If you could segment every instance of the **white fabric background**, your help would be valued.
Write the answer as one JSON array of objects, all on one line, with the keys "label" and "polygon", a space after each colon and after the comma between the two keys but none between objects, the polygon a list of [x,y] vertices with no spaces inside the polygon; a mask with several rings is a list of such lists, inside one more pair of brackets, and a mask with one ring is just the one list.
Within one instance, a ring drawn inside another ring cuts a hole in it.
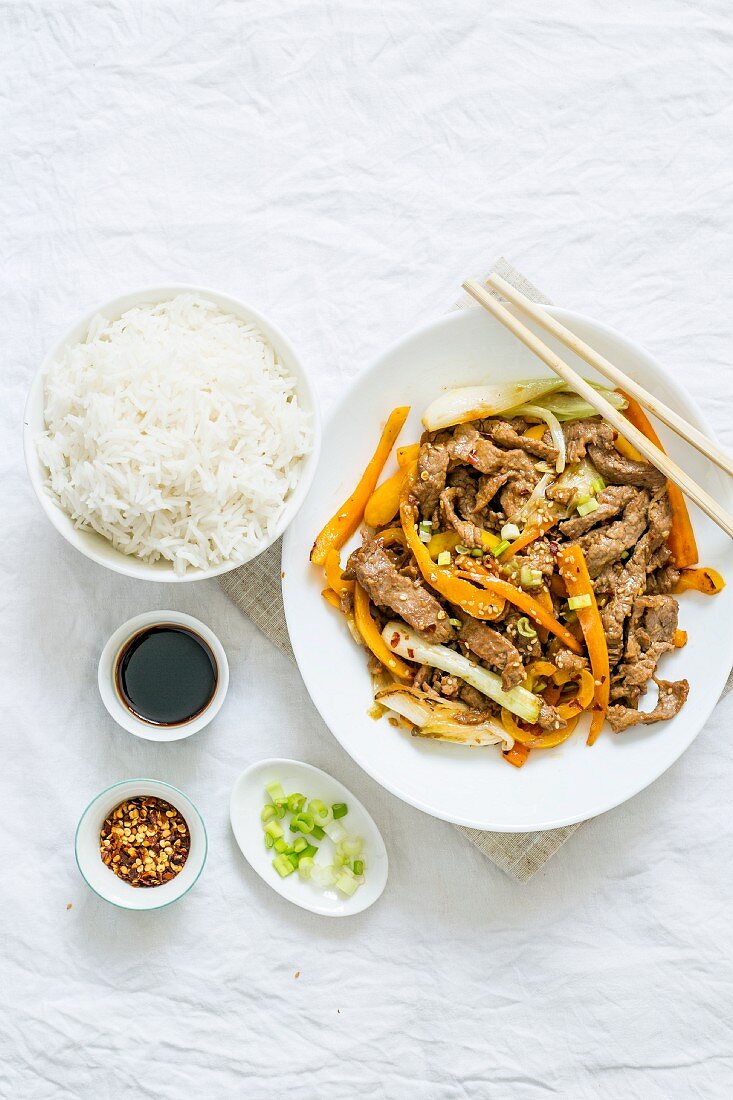
[{"label": "white fabric background", "polygon": [[[731,80],[733,25],[728,0],[644,0],[616,5],[586,0],[395,0],[391,3],[203,0],[5,0],[0,6],[0,182],[2,385],[2,839],[0,1089],[14,1098],[346,1098],[725,1097],[733,1090],[731,1031],[733,968],[730,696],[683,759],[649,791],[580,831],[526,888],[508,881],[450,827],[401,804],[360,773],[323,726],[288,660],[273,650],[212,583],[174,589],[134,583],[95,567],[57,538],[32,497],[20,457],[20,421],[28,382],[52,339],[92,303],[134,286],[179,279],[214,285],[250,300],[277,320],[306,355],[326,409],[344,385],[381,347],[454,301],[460,281],[502,252],[557,302],[599,317],[647,345],[694,392],[724,441],[733,446],[731,350]],[[230,785],[249,760],[276,753],[301,757],[331,770],[364,798],[388,837],[392,875],[381,903],[356,919],[333,923],[291,908],[250,872],[235,847],[227,822]],[[114,780],[138,774],[163,777],[187,789],[211,829],[209,866],[195,891],[178,906],[147,916],[115,911],[87,891],[72,861],[73,828],[89,797]],[[119,622],[138,611],[169,606],[198,614],[217,630],[229,653],[233,679],[227,707],[206,734],[164,749],[134,740],[111,723],[97,695],[94,667],[102,644]]]}]

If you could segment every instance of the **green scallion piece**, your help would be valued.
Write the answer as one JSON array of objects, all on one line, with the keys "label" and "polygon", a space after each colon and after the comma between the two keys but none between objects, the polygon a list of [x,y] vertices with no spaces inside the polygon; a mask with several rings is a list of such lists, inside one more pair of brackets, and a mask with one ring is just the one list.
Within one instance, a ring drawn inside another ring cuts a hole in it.
[{"label": "green scallion piece", "polygon": [[507,540],[504,539],[492,548],[491,552],[494,557],[497,558],[507,549],[509,548],[510,544]]},{"label": "green scallion piece", "polygon": [[265,847],[268,849],[272,849],[275,843],[272,837],[268,834],[264,834]]},{"label": "green scallion piece", "polygon": [[599,506],[597,500],[592,497],[584,502],[577,504],[576,509],[580,516],[585,516],[597,510]]},{"label": "green scallion piece", "polygon": [[359,884],[353,874],[348,868],[343,867],[337,877],[335,883],[337,889],[348,896],[352,896],[358,888]]},{"label": "green scallion piece", "polygon": [[571,597],[568,601],[568,607],[570,611],[576,611],[577,609],[590,607],[592,603],[592,599],[589,593],[583,594]]},{"label": "green scallion piece", "polygon": [[279,820],[284,819],[287,809],[287,804],[284,802],[279,802],[275,805],[276,815]]},{"label": "green scallion piece", "polygon": [[277,781],[265,786],[265,789],[274,803],[280,800],[285,800],[285,793],[280,783]]},{"label": "green scallion piece", "polygon": [[300,878],[305,880],[310,878],[314,865],[314,861],[312,857],[302,855],[299,861],[298,867],[298,871]]},{"label": "green scallion piece", "polygon": [[364,862],[359,859],[353,861],[353,871],[356,876],[361,876],[364,872]]},{"label": "green scallion piece", "polygon": [[519,527],[513,523],[507,523],[502,526],[500,533],[501,539],[511,541],[516,539],[519,537],[520,533]]},{"label": "green scallion piece", "polygon": [[289,860],[294,870],[298,868],[300,858],[298,854],[292,851],[283,854],[285,859]]},{"label": "green scallion piece", "polygon": [[277,853],[286,853],[291,849],[288,843],[283,837],[275,840],[273,844],[274,848]]},{"label": "green scallion piece", "polygon": [[326,834],[323,828],[318,825],[314,825],[310,832],[312,839],[322,840]]},{"label": "green scallion piece", "polygon": [[314,823],[324,826],[333,820],[333,813],[330,807],[325,804],[321,799],[313,799],[308,804],[308,813],[312,815],[314,819]]},{"label": "green scallion piece", "polygon": [[446,550],[439,553],[437,559],[437,565],[440,567],[445,567],[450,566],[451,562],[451,556],[450,551]]},{"label": "green scallion piece", "polygon": [[460,629],[462,625],[461,619],[453,618],[449,618],[449,624],[455,629]]},{"label": "green scallion piece", "polygon": [[518,634],[527,639],[533,639],[537,637],[537,632],[531,624],[527,616],[522,616],[517,621],[516,625]]},{"label": "green scallion piece", "polygon": [[337,803],[332,805],[333,818],[337,820],[345,816],[348,812],[348,807],[346,803]]},{"label": "green scallion piece", "polygon": [[318,847],[309,844],[306,848],[301,851],[301,863],[304,858],[314,858],[318,851]]},{"label": "green scallion piece", "polygon": [[278,821],[273,819],[267,822],[264,827],[264,832],[275,840],[283,837],[284,833],[282,828]]},{"label": "green scallion piece", "polygon": [[276,807],[271,803],[266,803],[261,810],[261,819],[263,823],[265,823],[277,815]]},{"label": "green scallion piece", "polygon": [[301,836],[296,839],[293,843],[292,847],[294,852],[299,854],[307,849],[308,845],[307,840]]},{"label": "green scallion piece", "polygon": [[455,552],[458,554],[466,555],[470,553],[470,548],[460,543],[455,546]]},{"label": "green scallion piece", "polygon": [[314,818],[312,813],[303,811],[291,819],[290,827],[293,832],[299,831],[305,834],[312,834],[315,823]]},{"label": "green scallion piece", "polygon": [[473,548],[471,551],[471,556],[475,558],[481,558],[485,555],[483,549],[479,548]]},{"label": "green scallion piece", "polygon": [[281,877],[285,877],[293,873],[296,868],[291,861],[286,855],[282,854],[276,857],[272,862],[272,865],[277,872]]},{"label": "green scallion piece", "polygon": [[287,803],[289,811],[294,814],[300,813],[306,802],[306,796],[299,793],[293,793],[288,796]]}]

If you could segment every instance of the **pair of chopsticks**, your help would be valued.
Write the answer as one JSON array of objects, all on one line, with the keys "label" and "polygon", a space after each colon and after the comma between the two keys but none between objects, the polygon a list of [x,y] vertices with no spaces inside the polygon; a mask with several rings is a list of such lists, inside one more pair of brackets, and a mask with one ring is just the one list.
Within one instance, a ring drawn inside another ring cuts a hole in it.
[{"label": "pair of chopsticks", "polygon": [[[677,486],[729,536],[733,539],[733,517],[664,452],[648,439],[584,379],[482,285],[470,279],[463,282],[463,289],[507,328],[588,403],[662,473]],[[733,475],[733,459],[701,432],[626,375],[548,313],[497,274],[491,274],[486,282],[524,314],[533,320],[615,385],[620,387],[700,452],[729,474]]]}]

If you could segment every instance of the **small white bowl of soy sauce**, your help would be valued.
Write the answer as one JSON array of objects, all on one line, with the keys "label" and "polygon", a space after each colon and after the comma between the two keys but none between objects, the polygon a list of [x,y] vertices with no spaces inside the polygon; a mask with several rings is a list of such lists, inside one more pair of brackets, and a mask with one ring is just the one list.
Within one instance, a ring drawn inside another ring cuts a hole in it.
[{"label": "small white bowl of soy sauce", "polygon": [[184,613],[164,610],[148,612],[130,619],[116,630],[102,650],[98,672],[99,689],[106,709],[117,723],[135,736],[158,742],[176,741],[190,736],[209,724],[221,708],[228,688],[229,674],[227,658],[221,642],[206,624]]}]

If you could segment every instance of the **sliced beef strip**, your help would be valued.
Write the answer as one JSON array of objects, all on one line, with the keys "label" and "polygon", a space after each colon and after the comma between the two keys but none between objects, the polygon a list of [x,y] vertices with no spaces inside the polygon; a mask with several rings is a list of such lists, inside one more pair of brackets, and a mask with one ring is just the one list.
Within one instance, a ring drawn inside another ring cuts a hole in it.
[{"label": "sliced beef strip", "polygon": [[552,731],[564,728],[568,724],[565,720],[561,718],[556,708],[547,703],[543,703],[540,712],[537,723],[542,729]]},{"label": "sliced beef strip", "polygon": [[459,693],[459,699],[472,708],[481,712],[485,712],[490,704],[490,700],[470,684],[462,682]]},{"label": "sliced beef strip", "polygon": [[684,704],[689,694],[689,682],[685,679],[674,682],[662,680],[654,677],[659,690],[657,705],[651,712],[641,712],[619,704],[608,707],[607,718],[614,732],[621,732],[633,726],[641,724],[646,725],[671,719],[677,714]]},{"label": "sliced beef strip", "polygon": [[680,571],[672,565],[668,565],[654,571],[647,576],[647,592],[651,594],[667,594],[673,591],[680,577]]},{"label": "sliced beef strip", "polygon": [[605,523],[616,516],[628,505],[635,495],[635,489],[630,486],[622,486],[610,485],[597,496],[598,507],[587,515],[583,516],[577,514],[559,524],[559,529],[565,538],[575,540],[601,523]]},{"label": "sliced beef strip", "polygon": [[625,507],[621,518],[615,522],[591,531],[580,537],[577,541],[585,556],[589,574],[591,578],[597,577],[605,567],[620,559],[622,553],[636,544],[646,529],[650,498],[647,491],[636,491]]},{"label": "sliced beef strip", "polygon": [[526,675],[520,654],[510,640],[486,624],[477,620],[466,618],[459,631],[459,640],[472,652],[487,664],[501,672],[502,686],[506,692],[523,681]]},{"label": "sliced beef strip", "polygon": [[535,483],[539,477],[532,460],[525,452],[519,449],[503,450],[497,447],[488,439],[482,437],[476,429],[469,424],[463,424],[456,427],[453,437],[447,445],[453,461],[471,466],[481,473],[490,474],[505,472],[511,475],[520,475]]},{"label": "sliced beef strip", "polygon": [[479,478],[477,491],[472,516],[473,521],[480,525],[479,520],[498,491],[505,485],[509,475],[504,473],[490,475],[482,474]]},{"label": "sliced beef strip", "polygon": [[457,490],[455,497],[455,504],[457,512],[463,519],[470,520],[471,516],[475,509],[477,490],[477,480],[466,467],[457,467],[450,472],[447,483],[448,488]]},{"label": "sliced beef strip", "polygon": [[646,574],[647,565],[652,555],[667,539],[671,523],[671,510],[666,492],[651,501],[648,512],[648,529],[637,544],[625,568],[617,577],[610,600],[602,610],[601,615],[606,636],[610,664],[613,669],[620,659],[623,651],[624,625],[633,608],[634,599],[644,594],[647,579]]},{"label": "sliced beef strip", "polygon": [[646,685],[655,673],[659,659],[664,653],[674,650],[673,639],[678,619],[678,604],[672,597],[667,595],[642,596],[635,600],[629,622],[623,662],[619,665],[612,678],[611,695],[612,699],[625,699],[635,707],[646,690]]},{"label": "sliced beef strip", "polygon": [[666,477],[650,463],[645,461],[637,462],[622,455],[613,449],[591,443],[588,447],[588,454],[593,464],[607,483],[622,485],[630,485],[658,492],[666,485]]},{"label": "sliced beef strip", "polygon": [[508,421],[489,419],[484,421],[482,425],[482,431],[493,442],[507,449],[520,449],[540,459],[555,462],[558,456],[557,448],[541,439],[537,440],[520,433],[517,426]]},{"label": "sliced beef strip", "polygon": [[443,490],[440,497],[440,510],[446,525],[453,528],[457,533],[462,543],[471,548],[478,548],[482,546],[482,537],[480,528],[471,522],[461,519],[455,511],[455,503],[459,495],[459,488],[454,487]]},{"label": "sliced beef strip", "polygon": [[378,541],[371,541],[364,544],[350,555],[349,566],[359,583],[378,607],[388,608],[415,629],[423,639],[430,642],[441,643],[452,640],[456,634],[448,620],[448,616],[437,599],[422,586],[417,586],[408,578],[402,576],[393,564]]},{"label": "sliced beef strip", "polygon": [[427,441],[421,445],[419,452],[417,478],[415,483],[414,492],[418,502],[422,518],[427,520],[431,518],[438,504],[440,494],[445,487],[450,458],[447,448],[441,444],[435,445]]},{"label": "sliced beef strip", "polygon": [[588,418],[564,423],[562,428],[566,443],[566,459],[569,466],[586,458],[587,448],[591,442],[606,448],[612,446],[614,437],[613,430],[601,420]]},{"label": "sliced beef strip", "polygon": [[516,559],[517,563],[534,570],[540,571],[545,578],[549,578],[554,573],[556,565],[556,558],[552,548],[551,541],[546,538],[538,538],[528,545]]},{"label": "sliced beef strip", "polygon": [[610,596],[615,592],[618,582],[623,572],[623,562],[616,562],[604,568],[598,576],[592,583],[597,599]]},{"label": "sliced beef strip", "polygon": [[559,670],[573,673],[577,673],[583,670],[587,670],[589,666],[588,660],[584,657],[574,653],[563,645],[560,639],[554,637],[550,642],[547,648],[547,659],[551,661]]}]

